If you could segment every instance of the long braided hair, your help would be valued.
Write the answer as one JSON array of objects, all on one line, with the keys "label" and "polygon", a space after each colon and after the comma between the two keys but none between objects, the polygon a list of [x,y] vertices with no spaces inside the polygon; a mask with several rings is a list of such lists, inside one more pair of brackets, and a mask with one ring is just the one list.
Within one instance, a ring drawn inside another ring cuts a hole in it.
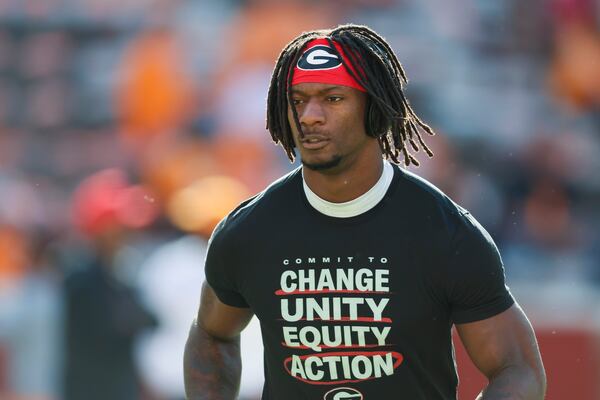
[{"label": "long braided hair", "polygon": [[[399,164],[401,155],[406,166],[420,164],[413,155],[422,148],[431,158],[434,154],[425,143],[420,133],[421,129],[430,135],[434,135],[434,131],[415,114],[403,92],[403,84],[407,83],[407,77],[397,57],[385,39],[366,26],[348,24],[329,30],[320,30],[305,32],[287,44],[280,54],[272,74],[267,101],[267,127],[275,143],[280,143],[291,161],[295,160],[294,142],[287,112],[288,104],[293,104],[291,96],[291,83],[293,78],[294,68],[308,43],[317,38],[326,38],[331,48],[342,61],[344,67],[353,78],[366,89],[368,96],[365,119],[365,127],[368,135],[377,138],[384,158]],[[291,107],[296,126],[301,131],[299,119],[295,107]],[[342,57],[333,44],[334,41],[341,46],[346,56]]]}]

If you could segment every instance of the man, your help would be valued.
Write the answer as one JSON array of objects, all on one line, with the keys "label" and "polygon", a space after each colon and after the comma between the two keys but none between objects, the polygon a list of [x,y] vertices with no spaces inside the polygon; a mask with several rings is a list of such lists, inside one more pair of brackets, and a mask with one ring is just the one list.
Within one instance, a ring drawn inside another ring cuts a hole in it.
[{"label": "man", "polygon": [[89,241],[89,256],[77,259],[77,268],[66,277],[64,286],[65,318],[65,347],[64,400],[130,400],[140,398],[139,378],[133,355],[137,338],[144,332],[157,326],[156,318],[139,299],[136,292],[124,280],[118,269],[124,265],[118,259],[132,231],[150,224],[156,215],[155,207],[144,200],[145,191],[141,186],[128,184],[124,171],[107,168],[88,177],[80,183],[73,196],[73,220],[76,226]]},{"label": "man", "polygon": [[198,317],[191,329],[185,353],[185,379],[189,399],[234,399],[240,375],[239,335],[254,313],[260,320],[265,351],[265,382],[262,399],[456,399],[457,381],[450,330],[454,324],[473,362],[490,380],[478,399],[542,399],[545,391],[545,375],[531,325],[506,288],[502,263],[492,239],[471,215],[424,180],[386,161],[418,164],[412,153],[422,149],[431,155],[419,131],[434,132],[415,115],[403,93],[404,71],[386,41],[364,26],[346,25],[330,30],[305,33],[289,43],[278,58],[269,88],[267,126],[274,140],[281,143],[291,160],[298,149],[303,165],[241,205],[219,224],[212,236],[206,262],[206,278]]}]

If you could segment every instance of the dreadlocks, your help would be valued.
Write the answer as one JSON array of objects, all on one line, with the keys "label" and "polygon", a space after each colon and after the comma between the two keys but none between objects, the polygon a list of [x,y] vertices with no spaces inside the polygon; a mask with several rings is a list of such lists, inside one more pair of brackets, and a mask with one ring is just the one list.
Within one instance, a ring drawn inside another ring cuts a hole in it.
[{"label": "dreadlocks", "polygon": [[[405,73],[395,54],[387,42],[375,32],[366,26],[349,24],[339,26],[335,29],[306,32],[290,42],[280,53],[271,78],[267,103],[267,128],[276,144],[280,142],[290,160],[295,160],[294,142],[287,115],[288,104],[292,104],[291,87],[294,69],[306,45],[315,38],[326,38],[332,49],[342,61],[344,67],[353,78],[366,89],[368,96],[365,122],[367,134],[372,137],[377,138],[384,157],[398,164],[401,153],[405,165],[420,165],[411,151],[417,152],[422,148],[431,158],[433,154],[423,140],[420,129],[434,136],[433,130],[418,117],[410,106],[401,86],[408,82]],[[296,109],[292,106],[293,120],[301,133],[301,129]],[[334,41],[341,46],[347,58],[342,57],[333,44]]]}]

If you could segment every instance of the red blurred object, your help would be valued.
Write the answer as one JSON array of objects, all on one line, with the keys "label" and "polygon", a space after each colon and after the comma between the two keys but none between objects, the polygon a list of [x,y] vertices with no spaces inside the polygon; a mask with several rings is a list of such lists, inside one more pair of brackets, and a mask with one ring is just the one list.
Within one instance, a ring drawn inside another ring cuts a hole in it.
[{"label": "red blurred object", "polygon": [[552,0],[550,3],[552,13],[558,24],[563,24],[575,21],[593,21],[594,9],[594,4],[593,0]]},{"label": "red blurred object", "polygon": [[[546,400],[565,400],[570,399],[593,400],[600,399],[600,384],[598,380],[600,373],[598,334],[594,330],[569,328],[553,329],[536,327],[536,333],[545,367],[547,378],[547,391]],[[456,355],[460,382],[458,400],[474,399],[481,390],[487,383],[487,379],[479,372],[470,360],[460,340],[455,336]]]},{"label": "red blurred object", "polygon": [[138,229],[148,225],[155,219],[158,213],[158,209],[149,190],[140,185],[132,185],[128,183],[124,172],[117,169],[108,169],[99,172],[85,179],[74,192],[73,209],[74,224],[87,234],[94,236],[116,226]]}]

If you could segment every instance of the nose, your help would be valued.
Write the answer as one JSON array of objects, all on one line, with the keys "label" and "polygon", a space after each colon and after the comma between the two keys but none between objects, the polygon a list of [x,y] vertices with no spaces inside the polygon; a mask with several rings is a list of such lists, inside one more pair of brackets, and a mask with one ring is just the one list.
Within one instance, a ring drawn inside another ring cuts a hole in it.
[{"label": "nose", "polygon": [[325,122],[325,114],[323,108],[319,102],[315,100],[310,100],[305,103],[304,107],[300,109],[298,114],[301,125],[307,126],[311,126],[317,124],[321,124]]}]

